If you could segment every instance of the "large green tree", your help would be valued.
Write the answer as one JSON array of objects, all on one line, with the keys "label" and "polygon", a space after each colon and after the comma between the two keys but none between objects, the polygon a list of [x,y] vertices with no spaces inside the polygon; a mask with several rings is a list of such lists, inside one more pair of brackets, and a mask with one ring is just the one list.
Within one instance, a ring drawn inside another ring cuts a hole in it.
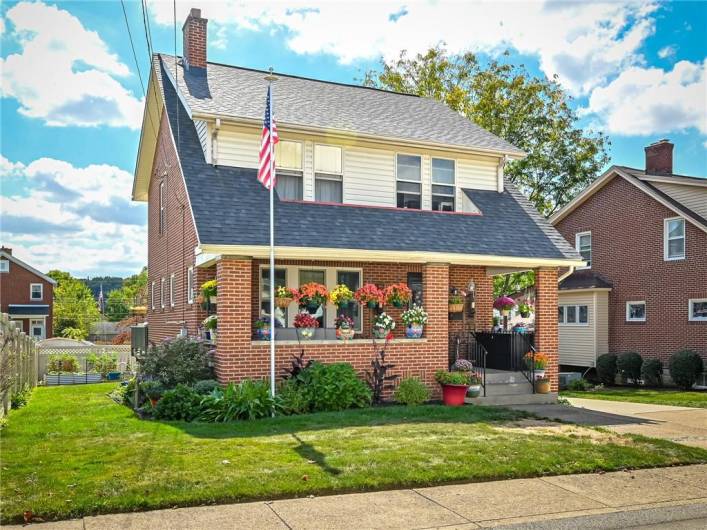
[{"label": "large green tree", "polygon": [[53,318],[54,334],[58,336],[69,335],[73,338],[80,338],[85,339],[88,335],[92,324],[100,319],[100,313],[90,288],[82,281],[73,277],[67,272],[52,270],[47,274],[58,282],[54,292]]},{"label": "large green tree", "polygon": [[442,101],[477,124],[506,140],[527,153],[527,158],[507,163],[506,174],[544,215],[549,216],[566,203],[598,175],[608,162],[607,149],[610,141],[602,134],[585,131],[578,124],[578,117],[571,105],[571,100],[556,80],[532,75],[524,65],[507,64],[508,53],[500,60],[481,62],[474,53],[449,54],[444,47],[438,46],[411,58],[403,51],[396,60],[381,63],[381,69],[366,72],[364,84],[418,95]]}]

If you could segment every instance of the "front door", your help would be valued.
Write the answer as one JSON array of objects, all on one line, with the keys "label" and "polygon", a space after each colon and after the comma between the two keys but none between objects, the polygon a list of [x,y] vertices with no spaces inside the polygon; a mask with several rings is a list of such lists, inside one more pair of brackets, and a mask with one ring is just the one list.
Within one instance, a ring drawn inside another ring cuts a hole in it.
[{"label": "front door", "polygon": [[41,340],[45,338],[45,325],[44,320],[34,319],[30,323],[30,333],[31,337],[37,340]]}]

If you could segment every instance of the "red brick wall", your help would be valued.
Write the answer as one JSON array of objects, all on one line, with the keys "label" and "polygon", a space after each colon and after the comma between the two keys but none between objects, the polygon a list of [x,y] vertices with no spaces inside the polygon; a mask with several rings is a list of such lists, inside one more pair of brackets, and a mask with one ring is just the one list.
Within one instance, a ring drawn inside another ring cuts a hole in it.
[{"label": "red brick wall", "polygon": [[[614,284],[609,299],[609,348],[611,352],[636,351],[645,357],[658,358],[665,363],[671,354],[683,348],[692,348],[707,359],[707,322],[688,322],[688,298],[707,298],[707,234],[686,221],[686,260],[663,261],[663,220],[677,215],[619,176],[615,178],[555,226],[573,246],[576,232],[592,231],[592,269],[608,278]],[[646,300],[646,323],[625,322],[625,303],[634,300]]]},{"label": "red brick wall", "polygon": [[535,289],[536,296],[535,311],[535,345],[537,352],[546,354],[549,358],[549,362],[546,368],[546,376],[550,379],[551,391],[556,392],[558,388],[558,367],[559,363],[558,352],[559,345],[558,340],[558,272],[556,268],[540,268],[536,270]]},{"label": "red brick wall", "polygon": [[[0,311],[7,313],[9,304],[28,304],[49,305],[49,314],[46,319],[45,323],[46,327],[46,337],[49,338],[53,336],[53,286],[54,285],[14,262],[10,261],[8,273],[0,273]],[[43,286],[43,298],[41,301],[37,300],[30,300],[30,284],[41,283]],[[23,331],[29,334],[29,320],[23,320]]]},{"label": "red brick wall", "polygon": [[[176,336],[185,321],[189,335],[195,335],[199,324],[205,318],[206,314],[197,303],[187,304],[187,269],[194,264],[194,249],[197,244],[197,237],[180,169],[178,164],[165,113],[160,124],[159,141],[154,163],[148,198],[148,311],[149,339],[156,342]],[[166,220],[164,233],[159,232],[159,185],[165,181]],[[195,295],[202,282],[214,276],[213,267],[211,270],[195,269]],[[169,281],[171,273],[175,275],[175,306],[171,308],[169,300]],[[160,308],[160,281],[165,277],[165,308]],[[155,310],[152,309],[152,281],[155,281]]]}]

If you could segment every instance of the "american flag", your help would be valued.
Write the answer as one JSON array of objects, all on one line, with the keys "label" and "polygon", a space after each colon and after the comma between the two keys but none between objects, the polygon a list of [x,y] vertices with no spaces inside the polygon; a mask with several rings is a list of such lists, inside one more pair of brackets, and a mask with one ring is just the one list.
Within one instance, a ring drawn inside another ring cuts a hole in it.
[{"label": "american flag", "polygon": [[258,180],[268,189],[275,185],[275,145],[279,140],[276,124],[272,112],[272,99],[271,88],[269,85],[268,89],[265,112],[259,157],[259,161]]}]

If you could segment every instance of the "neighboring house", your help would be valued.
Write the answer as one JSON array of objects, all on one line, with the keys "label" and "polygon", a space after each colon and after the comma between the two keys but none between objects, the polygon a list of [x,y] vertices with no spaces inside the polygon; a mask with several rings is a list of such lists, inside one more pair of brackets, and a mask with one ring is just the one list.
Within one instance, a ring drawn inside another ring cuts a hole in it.
[{"label": "neighboring house", "polygon": [[53,291],[56,281],[12,255],[12,249],[4,247],[0,249],[0,311],[9,314],[11,320],[15,322],[20,329],[34,338],[39,340],[52,337],[52,323]]},{"label": "neighboring house", "polygon": [[587,261],[587,266],[576,271],[561,281],[559,299],[560,361],[563,365],[594,366],[597,355],[609,352],[616,353],[635,351],[647,358],[657,358],[666,363],[672,353],[684,348],[694,349],[707,361],[707,179],[673,174],[673,144],[664,139],[645,148],[646,156],[645,171],[615,165],[551,218],[553,224]]},{"label": "neighboring house", "polygon": [[[477,329],[490,329],[492,316],[492,274],[531,269],[538,271],[536,345],[554,360],[548,372],[556,383],[558,268],[582,264],[578,255],[503,176],[505,161],[523,157],[524,153],[434,100],[380,90],[279,74],[274,87],[274,112],[281,140],[277,148],[278,180],[275,208],[276,284],[297,287],[312,280],[332,288],[341,282],[354,290],[368,282],[383,286],[400,281],[409,284],[430,315],[423,340],[405,340],[399,309],[389,309],[398,324],[387,354],[397,373],[419,376],[432,386],[435,370],[448,368],[449,341],[465,324]],[[159,340],[185,333],[196,336],[206,313],[197,302],[199,286],[208,279],[218,279],[216,371],[220,382],[267,375],[269,367],[268,342],[254,340],[254,322],[269,309],[269,205],[268,191],[255,179],[267,88],[266,72],[206,62],[206,20],[194,9],[183,26],[185,58],[154,55],[133,189],[133,200],[148,202],[149,339]],[[322,328],[306,346],[307,356],[327,362],[348,361],[360,372],[369,368],[373,350],[370,339],[373,311],[357,305],[346,310],[356,323],[357,338],[347,343],[332,340],[336,308],[328,305],[319,317]],[[450,287],[473,290],[475,308],[469,299],[466,321],[449,319],[447,298]],[[291,354],[301,351],[292,329],[278,329],[277,373],[288,364]],[[276,315],[287,328],[292,326],[297,307],[292,306]]]}]

